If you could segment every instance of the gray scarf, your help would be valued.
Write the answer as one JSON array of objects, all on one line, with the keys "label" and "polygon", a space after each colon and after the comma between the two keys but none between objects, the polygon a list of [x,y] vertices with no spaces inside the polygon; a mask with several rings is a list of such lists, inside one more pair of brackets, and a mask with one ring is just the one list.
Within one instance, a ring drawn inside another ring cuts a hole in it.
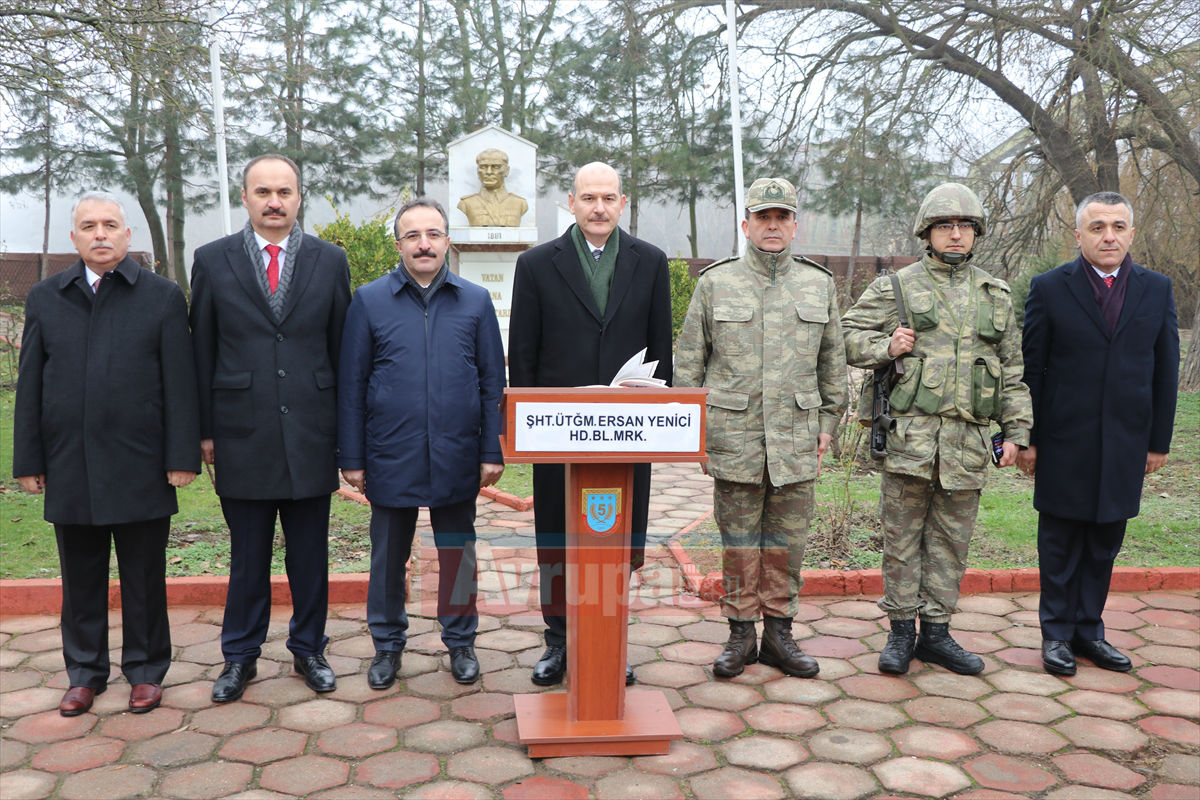
[{"label": "gray scarf", "polygon": [[290,284],[294,271],[294,266],[303,235],[302,229],[296,222],[287,239],[284,262],[280,266],[280,274],[275,293],[270,292],[263,261],[262,251],[259,247],[252,224],[248,221],[243,231],[244,248],[254,268],[256,277],[276,321],[282,321],[282,313]]}]

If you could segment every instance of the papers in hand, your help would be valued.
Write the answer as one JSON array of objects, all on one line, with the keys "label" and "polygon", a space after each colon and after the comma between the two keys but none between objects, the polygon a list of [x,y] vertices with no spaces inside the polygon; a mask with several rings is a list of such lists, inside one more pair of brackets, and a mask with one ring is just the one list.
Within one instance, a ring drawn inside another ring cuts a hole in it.
[{"label": "papers in hand", "polygon": [[641,388],[656,387],[663,387],[667,385],[665,380],[653,377],[659,361],[644,362],[647,348],[643,348],[623,364],[609,385],[611,387]]}]

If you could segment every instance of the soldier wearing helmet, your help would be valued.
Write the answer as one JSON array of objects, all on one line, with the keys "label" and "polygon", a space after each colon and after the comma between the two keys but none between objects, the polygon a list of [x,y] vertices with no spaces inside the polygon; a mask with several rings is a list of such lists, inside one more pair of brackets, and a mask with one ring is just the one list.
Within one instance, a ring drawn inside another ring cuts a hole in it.
[{"label": "soldier wearing helmet", "polygon": [[878,277],[842,319],[848,363],[873,370],[903,357],[904,373],[891,389],[891,412],[897,423],[888,435],[881,482],[884,596],[878,605],[889,615],[891,631],[878,663],[881,673],[904,674],[913,656],[965,675],[983,670],[983,659],[962,649],[949,634],[948,623],[955,608],[992,448],[990,425],[998,424],[1004,437],[998,467],[1013,465],[1019,448],[1028,445],[1032,417],[1030,394],[1024,382],[1020,335],[1015,323],[1008,284],[969,263],[976,240],[985,234],[985,214],[977,195],[959,183],[945,183],[933,189],[922,202],[914,223],[914,235],[926,240],[926,254],[920,261],[896,273],[907,326],[900,325],[900,309],[891,276]]}]

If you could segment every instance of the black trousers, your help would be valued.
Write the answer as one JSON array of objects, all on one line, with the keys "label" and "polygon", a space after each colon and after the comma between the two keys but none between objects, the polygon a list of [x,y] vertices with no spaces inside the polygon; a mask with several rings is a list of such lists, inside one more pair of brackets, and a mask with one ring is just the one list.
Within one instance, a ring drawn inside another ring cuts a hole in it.
[{"label": "black trousers", "polygon": [[296,500],[253,500],[221,499],[222,510],[230,530],[231,550],[230,575],[222,631],[222,650],[225,660],[238,663],[251,663],[259,657],[268,629],[271,603],[270,572],[276,517],[280,520],[286,545],[285,564],[293,605],[287,648],[295,655],[305,657],[322,653],[327,643],[325,633],[328,599],[328,528],[331,495]]},{"label": "black trousers", "polygon": [[107,684],[110,668],[108,641],[108,582],[111,541],[116,547],[122,604],[122,672],[130,684],[162,683],[172,656],[165,584],[165,554],[170,520],[169,516],[147,521],[107,526],[55,525],[62,578],[62,604],[61,627],[64,658],[71,686],[83,686],[98,689]]},{"label": "black trousers", "polygon": [[[566,525],[565,467],[559,464],[534,464],[533,470],[534,509],[535,513],[535,537],[539,570],[539,598],[543,619],[546,624],[545,639],[547,644],[566,645],[566,620],[565,529]],[[639,569],[644,562],[651,472],[651,464],[638,464],[634,466],[633,496],[631,502],[631,570]]]},{"label": "black trousers", "polygon": [[1103,523],[1066,519],[1040,512],[1038,527],[1038,544],[1040,583],[1039,617],[1043,639],[1069,641],[1076,639],[1093,641],[1105,638],[1102,614],[1109,588],[1114,561],[1121,547],[1126,527],[1126,521]]}]

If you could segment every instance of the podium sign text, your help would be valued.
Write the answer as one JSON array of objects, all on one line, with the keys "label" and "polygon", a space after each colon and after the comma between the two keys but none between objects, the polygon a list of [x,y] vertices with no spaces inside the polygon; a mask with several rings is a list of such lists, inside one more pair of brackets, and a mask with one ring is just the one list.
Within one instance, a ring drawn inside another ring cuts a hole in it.
[{"label": "podium sign text", "polygon": [[618,403],[524,402],[516,404],[514,419],[515,450],[522,451],[594,452],[624,450],[639,452],[694,452],[701,447],[701,410],[700,406],[675,403]]}]

